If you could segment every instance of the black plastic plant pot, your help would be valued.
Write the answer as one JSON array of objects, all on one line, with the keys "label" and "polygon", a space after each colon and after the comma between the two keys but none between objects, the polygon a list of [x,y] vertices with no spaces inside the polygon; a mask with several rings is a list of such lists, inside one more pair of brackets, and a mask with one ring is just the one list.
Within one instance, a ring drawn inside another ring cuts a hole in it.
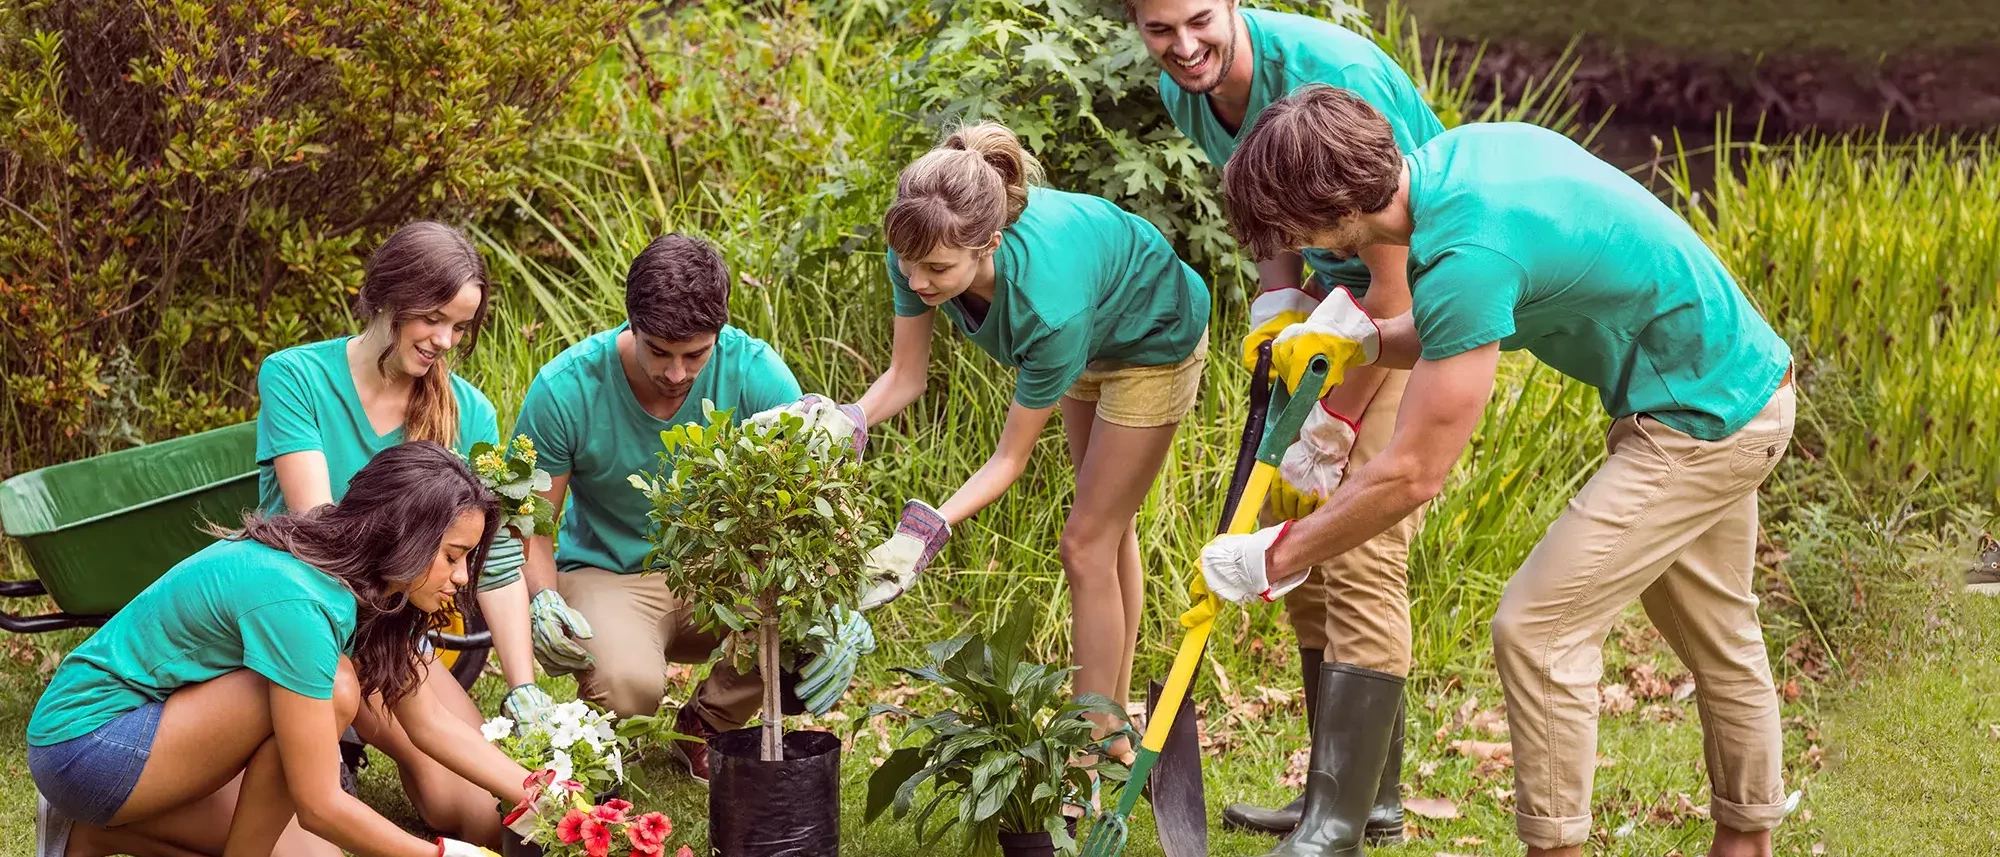
[{"label": "black plastic plant pot", "polygon": [[999,844],[1004,857],[1053,857],[1057,854],[1051,835],[1045,831],[1028,833],[1011,833],[1001,832],[997,834]]},{"label": "black plastic plant pot", "polygon": [[840,740],[826,732],[793,732],[783,736],[784,760],[772,762],[760,761],[761,727],[728,731],[709,740],[710,788],[710,857],[837,857],[839,850]]}]

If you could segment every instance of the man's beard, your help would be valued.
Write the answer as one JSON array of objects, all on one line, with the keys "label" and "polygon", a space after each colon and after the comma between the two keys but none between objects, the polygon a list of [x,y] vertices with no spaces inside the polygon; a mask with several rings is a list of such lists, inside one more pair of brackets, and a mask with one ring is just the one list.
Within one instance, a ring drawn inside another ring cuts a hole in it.
[{"label": "man's beard", "polygon": [[1182,87],[1191,94],[1207,95],[1224,82],[1233,68],[1237,38],[1237,21],[1232,13],[1226,42],[1218,57],[1217,70],[1211,83],[1204,87],[1197,89]]}]

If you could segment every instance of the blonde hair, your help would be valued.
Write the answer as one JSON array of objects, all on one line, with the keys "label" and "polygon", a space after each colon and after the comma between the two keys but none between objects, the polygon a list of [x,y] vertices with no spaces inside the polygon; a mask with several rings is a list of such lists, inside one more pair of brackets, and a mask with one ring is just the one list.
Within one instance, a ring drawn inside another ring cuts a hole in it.
[{"label": "blonde hair", "polygon": [[985,247],[992,233],[1014,223],[1026,207],[1029,187],[1043,182],[1042,167],[1011,130],[997,123],[987,122],[953,130],[938,146],[905,168],[899,176],[896,199],[885,214],[885,233],[890,248],[903,258],[920,259],[942,246],[972,248]]}]

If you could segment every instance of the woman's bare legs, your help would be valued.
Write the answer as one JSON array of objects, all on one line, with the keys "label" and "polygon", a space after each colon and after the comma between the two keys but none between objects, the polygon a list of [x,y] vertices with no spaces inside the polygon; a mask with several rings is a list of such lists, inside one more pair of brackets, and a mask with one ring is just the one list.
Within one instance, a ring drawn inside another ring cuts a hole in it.
[{"label": "woman's bare legs", "polygon": [[[1076,498],[1060,541],[1061,559],[1071,592],[1073,646],[1078,667],[1075,691],[1101,693],[1123,705],[1128,701],[1132,662],[1143,605],[1143,580],[1136,539],[1136,515],[1169,450],[1177,424],[1143,429],[1120,426],[1097,419],[1095,403],[1063,398],[1061,402],[1077,483]],[[1111,752],[1123,759],[1133,752],[1128,741],[1115,742]]]},{"label": "woman's bare legs", "polygon": [[528,616],[528,593],[524,579],[502,587],[476,593],[477,601],[493,642],[493,651],[499,660],[503,677],[509,688],[535,681],[535,675],[530,624]]},{"label": "woman's bare legs", "polygon": [[[384,710],[378,697],[369,697],[356,719],[355,728],[360,737],[395,762],[405,793],[426,825],[450,836],[497,850],[502,829],[495,799],[483,789],[457,775],[422,752],[411,741],[395,717]],[[445,667],[432,658],[423,680],[442,703],[464,721],[476,727],[484,721],[477,707]]]}]

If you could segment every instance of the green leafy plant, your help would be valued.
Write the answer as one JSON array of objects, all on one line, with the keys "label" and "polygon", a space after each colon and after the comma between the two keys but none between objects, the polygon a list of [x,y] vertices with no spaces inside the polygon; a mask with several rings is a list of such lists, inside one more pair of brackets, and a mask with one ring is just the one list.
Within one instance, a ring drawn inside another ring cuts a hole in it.
[{"label": "green leafy plant", "polygon": [[552,484],[551,475],[535,466],[537,457],[532,440],[525,435],[518,435],[502,447],[480,441],[472,447],[469,459],[477,479],[503,499],[503,526],[513,528],[520,537],[555,535],[556,530],[555,511],[552,504],[538,493],[549,490]]},{"label": "green leafy plant", "polygon": [[[1075,845],[1062,814],[1063,805],[1085,805],[1093,773],[1105,780],[1124,782],[1129,770],[1107,757],[1087,768],[1073,762],[1095,745],[1089,714],[1124,715],[1115,702],[1094,692],[1068,700],[1065,691],[1072,669],[1023,662],[1034,619],[1032,604],[1017,605],[991,640],[978,635],[958,637],[926,646],[934,664],[897,670],[910,676],[939,684],[960,706],[925,716],[894,705],[873,704],[869,715],[896,714],[910,719],[903,735],[929,732],[924,744],[895,750],[870,777],[866,817],[870,822],[892,807],[898,820],[916,808],[919,788],[929,782],[930,796],[914,814],[919,842],[934,841],[955,826],[964,825],[969,851],[991,851],[997,833],[1048,832],[1058,848],[1069,852]],[[941,826],[932,826],[939,809],[947,811]]]},{"label": "green leafy plant", "polygon": [[668,588],[694,605],[694,620],[703,627],[724,635],[723,652],[744,669],[756,664],[765,687],[763,759],[781,759],[780,648],[787,645],[817,653],[826,641],[814,628],[833,627],[836,607],[852,608],[859,598],[866,553],[881,537],[876,521],[886,517],[886,505],[863,489],[863,465],[844,451],[815,455],[824,445],[804,436],[804,421],[787,414],[767,428],[735,422],[731,412],[702,401],[707,425],[687,423],[661,433],[660,465],[653,475],[634,474],[630,480],[650,498],[654,547],[647,559],[648,572],[665,577]]}]

